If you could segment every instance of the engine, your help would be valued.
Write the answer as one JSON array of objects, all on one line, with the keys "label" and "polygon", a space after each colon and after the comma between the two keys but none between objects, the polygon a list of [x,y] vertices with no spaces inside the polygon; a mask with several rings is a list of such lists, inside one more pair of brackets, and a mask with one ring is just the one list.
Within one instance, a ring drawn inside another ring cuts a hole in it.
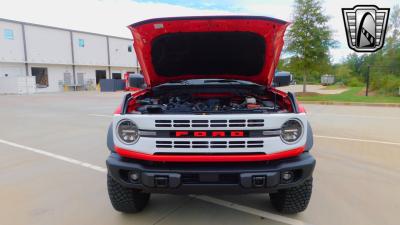
[{"label": "engine", "polygon": [[279,106],[274,100],[253,96],[241,96],[203,97],[195,96],[187,94],[187,95],[160,97],[147,97],[136,101],[137,105],[136,111],[146,114],[175,113],[248,113],[255,112],[253,113],[277,112],[282,111]]}]

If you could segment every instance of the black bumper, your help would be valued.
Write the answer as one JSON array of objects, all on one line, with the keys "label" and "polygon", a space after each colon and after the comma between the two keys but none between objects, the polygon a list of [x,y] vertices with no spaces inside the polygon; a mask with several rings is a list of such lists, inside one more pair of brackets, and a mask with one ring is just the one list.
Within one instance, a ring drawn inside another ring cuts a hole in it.
[{"label": "black bumper", "polygon": [[[309,153],[304,153],[299,156],[291,158],[266,162],[230,163],[155,163],[126,159],[121,157],[113,152],[106,161],[108,172],[115,181],[128,188],[133,188],[140,189],[146,192],[155,193],[172,193],[176,194],[207,193],[255,193],[259,192],[268,193],[287,188],[299,185],[312,176],[316,161]],[[292,171],[292,180],[286,181],[280,175],[286,171]],[[133,180],[129,177],[131,172],[136,172],[138,179]]]}]

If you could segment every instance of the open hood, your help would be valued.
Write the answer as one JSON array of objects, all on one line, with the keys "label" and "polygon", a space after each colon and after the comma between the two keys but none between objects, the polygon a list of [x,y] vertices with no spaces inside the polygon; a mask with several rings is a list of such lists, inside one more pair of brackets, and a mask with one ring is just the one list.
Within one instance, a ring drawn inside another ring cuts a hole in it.
[{"label": "open hood", "polygon": [[151,19],[136,23],[129,26],[134,38],[134,47],[146,82],[149,87],[172,81],[191,79],[205,79],[210,78],[244,80],[267,86],[271,85],[283,45],[283,38],[285,30],[289,23],[281,20],[266,17],[246,16],[208,16],[206,17],[183,17]]}]

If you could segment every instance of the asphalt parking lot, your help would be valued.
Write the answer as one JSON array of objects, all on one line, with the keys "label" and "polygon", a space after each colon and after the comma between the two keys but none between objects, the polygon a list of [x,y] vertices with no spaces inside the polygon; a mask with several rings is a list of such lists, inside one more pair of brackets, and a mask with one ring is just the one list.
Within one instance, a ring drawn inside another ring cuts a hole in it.
[{"label": "asphalt parking lot", "polygon": [[113,210],[108,198],[106,187],[105,160],[108,154],[105,137],[111,114],[120,102],[123,93],[72,92],[56,94],[41,94],[26,96],[0,96],[0,224],[15,225],[97,224],[268,224],[319,224],[323,225],[358,224],[366,225],[371,224],[398,224],[398,212],[400,212],[400,108],[349,106],[305,105],[315,134],[315,144],[312,152],[318,161],[315,172],[313,194],[308,210],[297,215],[280,215],[271,208],[267,194],[258,194],[235,196],[191,196],[153,195],[150,204],[142,213],[133,215],[123,215]]}]

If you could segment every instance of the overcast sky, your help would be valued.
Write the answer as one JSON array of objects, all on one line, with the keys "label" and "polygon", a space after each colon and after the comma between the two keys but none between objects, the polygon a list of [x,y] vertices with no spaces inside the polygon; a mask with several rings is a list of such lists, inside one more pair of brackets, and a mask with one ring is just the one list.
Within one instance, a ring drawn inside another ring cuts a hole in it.
[{"label": "overcast sky", "polygon": [[[290,21],[293,8],[293,0],[207,0],[201,1],[179,0],[0,0],[0,17],[3,18],[79,30],[131,38],[131,35],[126,26],[134,22],[150,18],[159,17],[205,15],[240,14],[269,16],[285,20]],[[366,1],[358,0],[326,0],[322,3],[325,9],[325,13],[331,17],[329,24],[335,32],[334,38],[340,43],[339,48],[331,50],[331,54],[335,62],[339,62],[343,57],[352,52],[347,46],[344,27],[341,12],[341,8],[350,8],[357,4],[365,3],[377,5],[379,7],[393,7],[399,0],[370,0]]]}]

